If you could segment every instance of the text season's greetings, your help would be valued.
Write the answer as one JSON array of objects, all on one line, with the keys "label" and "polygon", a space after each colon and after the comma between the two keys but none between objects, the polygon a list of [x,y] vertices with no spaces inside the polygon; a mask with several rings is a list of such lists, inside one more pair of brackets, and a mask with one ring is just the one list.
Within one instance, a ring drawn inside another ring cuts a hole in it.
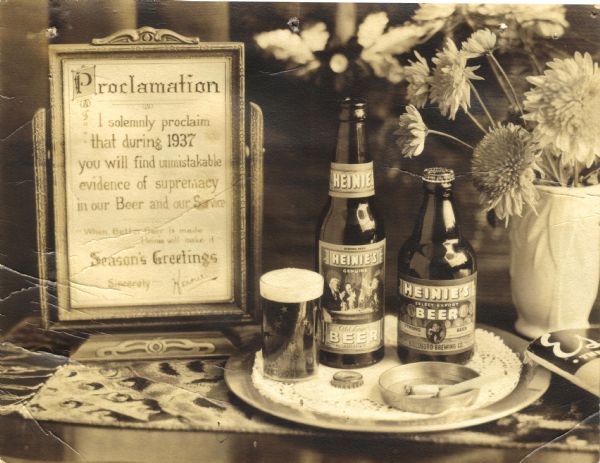
[{"label": "text season's greetings", "polygon": [[67,215],[67,244],[71,308],[221,302],[233,300],[233,197],[230,65],[226,58],[207,57],[157,60],[98,59],[91,65],[74,59],[63,64],[64,85],[65,149],[65,188]]}]

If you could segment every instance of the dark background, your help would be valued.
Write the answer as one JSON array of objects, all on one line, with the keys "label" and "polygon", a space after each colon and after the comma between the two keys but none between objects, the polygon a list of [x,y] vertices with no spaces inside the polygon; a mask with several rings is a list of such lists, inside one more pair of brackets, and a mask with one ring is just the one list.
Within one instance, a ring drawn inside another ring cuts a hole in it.
[{"label": "dark background", "polygon": [[[246,43],[246,96],[264,109],[266,124],[264,255],[264,271],[284,266],[312,267],[314,260],[314,236],[316,220],[326,200],[330,158],[335,141],[337,100],[341,95],[333,90],[330,82],[314,83],[290,78],[281,72],[282,65],[261,54],[251,38],[258,32],[285,27],[290,17],[297,17],[302,25],[317,20],[326,22],[330,31],[334,30],[335,4],[208,3],[120,0],[83,1],[3,0],[0,4],[0,207],[0,327],[8,327],[21,318],[38,311],[36,235],[31,133],[30,121],[36,108],[48,107],[48,43],[89,43],[92,38],[106,36],[120,29],[147,26],[172,29],[185,35],[197,36],[206,41],[242,41]],[[377,200],[385,219],[388,241],[387,293],[392,296],[394,289],[396,251],[411,231],[421,198],[420,180],[400,170],[419,173],[426,166],[437,165],[455,168],[458,176],[456,195],[464,234],[474,245],[479,257],[479,320],[507,326],[517,317],[511,304],[508,272],[509,252],[507,232],[503,225],[491,229],[477,203],[477,195],[469,179],[469,154],[456,146],[434,139],[428,140],[425,153],[414,161],[401,161],[391,133],[404,106],[401,86],[393,86],[373,77],[360,85],[370,104],[369,136],[376,166]],[[568,6],[569,33],[555,41],[555,46],[571,53],[576,50],[597,53],[600,40],[600,20],[591,6]],[[357,25],[371,11],[388,11],[391,24],[399,24],[410,17],[414,4],[358,4]],[[432,126],[460,134],[465,140],[474,140],[470,125],[460,118],[452,125],[426,112]],[[477,84],[497,115],[502,114],[505,105],[493,83]],[[593,316],[597,319],[600,302],[597,298]],[[424,53],[430,58],[434,49],[425,48]]]}]

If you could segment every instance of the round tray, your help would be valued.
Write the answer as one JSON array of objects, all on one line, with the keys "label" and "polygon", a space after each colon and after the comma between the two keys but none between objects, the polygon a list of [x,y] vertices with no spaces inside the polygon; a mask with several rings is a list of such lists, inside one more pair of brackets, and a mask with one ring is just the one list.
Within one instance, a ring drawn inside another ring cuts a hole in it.
[{"label": "round tray", "polygon": [[[300,424],[335,430],[380,433],[405,433],[442,431],[462,428],[489,422],[519,411],[536,400],[547,390],[550,383],[551,374],[548,370],[529,364],[524,364],[518,384],[508,396],[484,408],[465,411],[458,410],[450,412],[442,417],[427,418],[403,421],[387,419],[357,419],[339,418],[317,412],[293,408],[265,397],[255,388],[251,376],[256,352],[236,353],[228,360],[225,370],[225,380],[230,390],[246,403],[268,414]],[[499,329],[487,326],[478,326],[501,337],[507,346],[522,358],[528,343],[515,335]]]}]

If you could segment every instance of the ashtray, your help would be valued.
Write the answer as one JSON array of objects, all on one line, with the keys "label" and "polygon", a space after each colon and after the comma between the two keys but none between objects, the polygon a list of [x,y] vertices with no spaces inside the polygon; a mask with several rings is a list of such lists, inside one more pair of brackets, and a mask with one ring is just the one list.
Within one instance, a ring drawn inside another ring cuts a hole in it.
[{"label": "ashtray", "polygon": [[421,387],[426,388],[436,385],[441,388],[477,378],[479,374],[471,368],[456,364],[440,362],[417,362],[394,367],[382,373],[379,379],[379,387],[385,402],[390,406],[398,409],[417,413],[436,414],[453,408],[470,406],[475,401],[479,393],[479,387],[448,396],[440,396],[436,394],[415,394],[411,392]]}]

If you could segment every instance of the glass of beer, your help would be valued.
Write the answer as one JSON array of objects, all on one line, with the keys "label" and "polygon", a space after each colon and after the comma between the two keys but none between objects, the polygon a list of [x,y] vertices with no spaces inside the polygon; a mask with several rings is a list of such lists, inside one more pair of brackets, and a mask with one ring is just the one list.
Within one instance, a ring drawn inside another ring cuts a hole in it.
[{"label": "glass of beer", "polygon": [[286,268],[265,273],[260,279],[260,288],[262,312],[262,351],[264,375],[272,379],[286,382],[307,379],[316,373],[318,362],[315,329],[316,314],[324,286],[323,277],[318,273],[304,269]]}]

